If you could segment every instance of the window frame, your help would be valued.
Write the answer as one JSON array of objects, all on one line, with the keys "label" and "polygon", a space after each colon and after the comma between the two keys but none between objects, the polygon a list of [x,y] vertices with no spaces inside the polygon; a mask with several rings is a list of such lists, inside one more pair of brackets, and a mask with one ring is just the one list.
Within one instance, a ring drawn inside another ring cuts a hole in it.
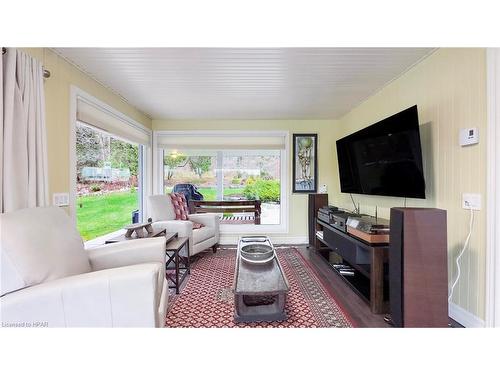
[{"label": "window frame", "polygon": [[[152,131],[143,125],[77,87],[72,85],[70,89],[70,121],[69,144],[69,203],[68,207],[69,215],[76,227],[77,221],[76,211],[77,169],[76,144],[77,106],[78,100],[82,100],[109,114],[115,116],[128,125],[147,134],[149,138],[149,144],[138,144],[139,148],[139,174],[138,178],[139,212],[139,220],[142,221],[148,217],[147,208],[145,201],[147,196],[152,194]],[[124,138],[99,129],[96,130],[102,131],[117,139],[136,144]],[[96,243],[111,235],[107,234],[86,242]]]},{"label": "window frame", "polygon": [[155,194],[164,194],[163,179],[163,163],[164,149],[157,144],[157,138],[167,136],[191,136],[195,137],[212,136],[234,136],[243,137],[248,136],[265,138],[271,136],[276,136],[283,137],[284,141],[284,149],[280,149],[280,191],[281,200],[280,205],[280,224],[264,224],[260,225],[250,224],[240,224],[236,225],[228,224],[220,224],[220,231],[222,235],[230,235],[250,233],[277,233],[284,234],[289,232],[289,204],[290,200],[289,185],[289,131],[221,131],[217,130],[209,131],[181,131],[159,130],[153,132],[153,178],[154,184],[153,189]]}]

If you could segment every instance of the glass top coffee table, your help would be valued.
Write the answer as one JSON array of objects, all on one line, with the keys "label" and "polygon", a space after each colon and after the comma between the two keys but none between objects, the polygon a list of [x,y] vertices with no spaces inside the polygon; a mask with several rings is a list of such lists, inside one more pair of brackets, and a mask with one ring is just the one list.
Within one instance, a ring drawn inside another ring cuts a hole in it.
[{"label": "glass top coffee table", "polygon": [[235,303],[234,317],[236,322],[278,321],[287,319],[285,309],[286,295],[290,289],[288,282],[275,252],[274,247],[267,236],[247,236],[239,238],[236,260],[235,274],[233,288]]}]

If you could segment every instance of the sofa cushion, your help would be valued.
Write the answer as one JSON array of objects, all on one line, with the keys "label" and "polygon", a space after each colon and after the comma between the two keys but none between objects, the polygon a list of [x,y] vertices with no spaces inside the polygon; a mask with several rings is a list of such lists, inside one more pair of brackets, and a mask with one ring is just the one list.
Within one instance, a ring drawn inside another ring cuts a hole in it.
[{"label": "sofa cushion", "polygon": [[200,243],[210,238],[215,236],[215,229],[212,227],[208,227],[204,227],[199,229],[194,229],[193,232],[193,243],[195,244]]},{"label": "sofa cushion", "polygon": [[1,261],[1,295],[27,287],[48,281],[91,271],[91,267],[80,236],[73,223],[63,209],[55,207],[47,207],[45,208],[30,208],[0,215]]}]

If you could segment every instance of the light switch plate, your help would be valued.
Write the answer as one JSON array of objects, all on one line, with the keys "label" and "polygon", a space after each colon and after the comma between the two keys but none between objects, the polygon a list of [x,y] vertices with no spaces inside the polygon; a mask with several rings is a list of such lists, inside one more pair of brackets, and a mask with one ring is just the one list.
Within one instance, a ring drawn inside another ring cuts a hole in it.
[{"label": "light switch plate", "polygon": [[69,193],[54,193],[53,196],[53,205],[56,206],[61,207],[65,207],[69,206]]},{"label": "light switch plate", "polygon": [[462,200],[462,206],[464,209],[468,209],[472,208],[474,210],[480,210],[481,208],[481,195],[476,193],[463,193]]},{"label": "light switch plate", "polygon": [[327,193],[327,186],[326,184],[322,184],[322,186],[321,184],[318,190],[319,193]]}]

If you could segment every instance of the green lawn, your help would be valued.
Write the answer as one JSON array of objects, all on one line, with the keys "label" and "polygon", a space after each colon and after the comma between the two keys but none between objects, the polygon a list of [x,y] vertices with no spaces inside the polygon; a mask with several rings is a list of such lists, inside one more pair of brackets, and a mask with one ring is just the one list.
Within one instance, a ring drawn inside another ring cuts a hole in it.
[{"label": "green lawn", "polygon": [[138,208],[138,194],[129,192],[118,192],[102,195],[79,197],[77,200],[77,227],[82,237],[86,241],[122,228],[126,225],[131,223],[131,218],[132,212]]},{"label": "green lawn", "polygon": [[[85,241],[104,235],[122,228],[126,225],[131,224],[131,218],[132,212],[138,208],[138,197],[137,193],[123,192],[118,192],[100,195],[79,197],[77,200],[77,226],[80,233]],[[204,200],[216,200],[216,188],[201,188],[197,190],[204,195]],[[244,188],[225,188],[224,193],[225,197],[236,194],[242,194]],[[166,192],[171,191],[171,189],[166,188]]]},{"label": "green lawn", "polygon": [[[216,196],[217,192],[215,187],[213,188],[198,188],[197,190],[204,196],[204,200],[216,200]],[[243,193],[244,189],[243,187],[241,188],[224,188],[224,197],[227,198],[232,195],[236,195],[237,194],[239,195]],[[172,188],[167,187],[166,186],[165,191],[167,193],[171,192]]]}]

